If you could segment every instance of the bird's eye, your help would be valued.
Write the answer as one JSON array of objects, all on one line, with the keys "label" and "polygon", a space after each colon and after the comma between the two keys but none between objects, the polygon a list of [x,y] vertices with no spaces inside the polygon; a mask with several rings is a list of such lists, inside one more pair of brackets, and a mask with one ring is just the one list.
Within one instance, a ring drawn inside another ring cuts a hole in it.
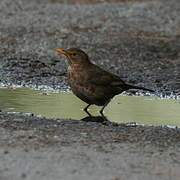
[{"label": "bird's eye", "polygon": [[76,56],[76,53],[72,53],[73,56]]}]

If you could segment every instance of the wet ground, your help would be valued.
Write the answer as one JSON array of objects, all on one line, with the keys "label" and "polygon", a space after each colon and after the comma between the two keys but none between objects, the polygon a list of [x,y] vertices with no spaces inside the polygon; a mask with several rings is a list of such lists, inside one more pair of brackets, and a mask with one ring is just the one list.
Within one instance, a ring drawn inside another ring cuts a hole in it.
[{"label": "wet ground", "polygon": [[[179,0],[119,0],[105,1],[95,0],[91,1],[69,0],[34,0],[30,1],[24,0],[0,0],[0,77],[2,86],[8,86],[17,85],[33,87],[40,89],[50,89],[67,90],[66,75],[66,63],[63,58],[59,57],[53,52],[56,47],[80,47],[88,53],[93,62],[108,70],[117,74],[126,81],[133,84],[149,87],[164,95],[179,95],[180,69],[180,5]],[[29,179],[64,179],[73,179],[132,180],[153,180],[179,179],[180,155],[180,133],[178,128],[143,126],[105,122],[99,117],[93,118],[93,122],[88,122],[89,118],[79,121],[61,118],[55,119],[39,118],[35,116],[2,112],[0,116],[0,179],[10,180]]]}]

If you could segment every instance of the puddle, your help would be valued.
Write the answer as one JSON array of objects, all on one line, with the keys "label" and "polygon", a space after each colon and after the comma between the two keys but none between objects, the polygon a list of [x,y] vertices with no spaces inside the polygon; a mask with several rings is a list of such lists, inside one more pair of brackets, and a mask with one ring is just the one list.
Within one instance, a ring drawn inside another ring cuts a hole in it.
[{"label": "puddle", "polygon": [[[4,111],[11,112],[29,112],[33,113],[37,115],[41,115],[50,118],[56,118],[77,119],[81,119],[85,117],[86,113],[82,110],[86,104],[80,100],[71,93],[64,92],[56,93],[51,93],[47,95],[41,91],[37,91],[25,88],[18,88],[14,90],[12,89],[0,89],[0,109]],[[105,114],[110,121],[114,121],[120,123],[124,123],[135,122],[139,124],[158,125],[165,125],[176,126],[180,127],[180,100],[164,99],[153,97],[145,96],[125,96],[119,95],[114,98],[105,110]],[[90,110],[89,110],[92,115],[97,116],[100,114],[98,112],[101,108],[96,106],[91,106]]]}]

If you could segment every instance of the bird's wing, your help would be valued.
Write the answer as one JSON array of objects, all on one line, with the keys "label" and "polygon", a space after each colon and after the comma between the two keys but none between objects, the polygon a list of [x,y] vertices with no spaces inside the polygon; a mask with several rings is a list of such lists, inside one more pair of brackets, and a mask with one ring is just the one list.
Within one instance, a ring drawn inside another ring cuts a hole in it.
[{"label": "bird's wing", "polygon": [[124,81],[119,78],[121,77],[118,77],[118,76],[104,70],[97,66],[95,66],[91,69],[89,69],[89,76],[90,74],[88,81],[88,82],[92,83],[96,85],[103,86],[116,86],[114,87],[118,86],[126,84],[125,83]]}]

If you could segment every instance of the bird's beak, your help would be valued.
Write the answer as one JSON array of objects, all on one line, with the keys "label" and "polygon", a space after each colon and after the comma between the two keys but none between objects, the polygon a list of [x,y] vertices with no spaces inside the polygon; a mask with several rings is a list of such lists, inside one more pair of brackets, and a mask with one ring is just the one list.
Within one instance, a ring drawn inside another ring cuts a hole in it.
[{"label": "bird's beak", "polygon": [[68,53],[65,49],[59,48],[55,49],[55,50],[58,54],[67,56],[68,54]]}]

